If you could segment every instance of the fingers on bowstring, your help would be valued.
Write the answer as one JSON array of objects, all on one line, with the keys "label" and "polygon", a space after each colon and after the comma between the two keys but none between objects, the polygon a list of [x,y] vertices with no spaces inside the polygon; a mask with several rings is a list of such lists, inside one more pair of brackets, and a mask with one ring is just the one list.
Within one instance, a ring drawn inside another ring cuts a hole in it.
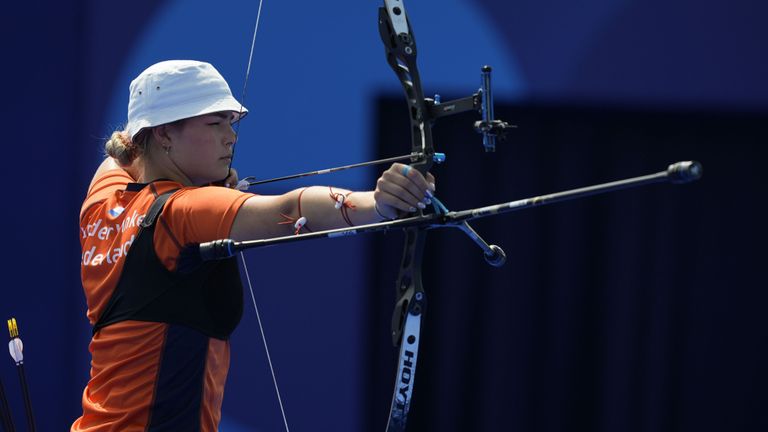
[{"label": "fingers on bowstring", "polygon": [[229,173],[229,174],[225,180],[225,186],[231,188],[237,188],[238,186],[239,179],[237,171],[233,168],[230,168]]}]

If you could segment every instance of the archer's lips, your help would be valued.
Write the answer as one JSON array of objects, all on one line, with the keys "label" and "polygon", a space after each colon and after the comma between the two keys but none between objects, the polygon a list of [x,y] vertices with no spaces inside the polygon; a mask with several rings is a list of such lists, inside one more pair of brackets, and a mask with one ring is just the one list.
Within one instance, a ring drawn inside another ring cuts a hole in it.
[{"label": "archer's lips", "polygon": [[232,161],[232,156],[226,156],[219,159],[230,162]]}]

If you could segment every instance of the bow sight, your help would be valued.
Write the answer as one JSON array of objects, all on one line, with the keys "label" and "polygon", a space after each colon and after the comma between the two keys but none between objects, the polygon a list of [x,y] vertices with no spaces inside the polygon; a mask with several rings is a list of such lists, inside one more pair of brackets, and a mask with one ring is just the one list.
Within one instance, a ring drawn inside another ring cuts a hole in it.
[{"label": "bow sight", "polygon": [[481,68],[481,87],[471,96],[442,103],[439,93],[435,95],[434,99],[425,99],[426,104],[429,110],[429,116],[433,120],[450,115],[470,111],[477,111],[481,113],[482,119],[474,123],[474,130],[483,135],[483,145],[486,152],[495,152],[496,138],[503,141],[506,137],[507,130],[518,127],[498,119],[494,119],[493,98],[491,87],[491,66],[486,65]]}]

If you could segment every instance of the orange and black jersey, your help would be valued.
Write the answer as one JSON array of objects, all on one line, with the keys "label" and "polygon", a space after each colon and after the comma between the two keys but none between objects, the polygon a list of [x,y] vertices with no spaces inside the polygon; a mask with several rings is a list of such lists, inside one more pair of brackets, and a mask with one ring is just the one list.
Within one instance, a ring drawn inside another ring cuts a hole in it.
[{"label": "orange and black jersey", "polygon": [[[115,298],[129,286],[141,286],[144,290],[139,297],[152,297],[155,289],[162,290],[173,278],[182,245],[229,237],[232,224],[239,208],[251,195],[229,189],[214,187],[192,188],[168,180],[137,186],[123,170],[110,170],[98,177],[90,189],[81,210],[80,229],[82,250],[81,275],[88,307],[88,318],[93,325],[99,324],[90,344],[92,358],[91,377],[82,397],[83,414],[72,426],[71,431],[189,430],[213,431],[217,429],[229,360],[228,334],[239,319],[242,297],[231,304],[219,305],[219,317],[231,319],[223,326],[210,326],[206,317],[196,320],[173,308],[189,309],[185,293],[197,293],[197,304],[204,303],[204,295],[213,287],[179,284],[176,292],[150,314],[142,303],[141,313],[116,314]],[[140,229],[155,199],[165,194],[169,195],[162,211],[153,224]],[[105,314],[114,319],[101,320]]]}]

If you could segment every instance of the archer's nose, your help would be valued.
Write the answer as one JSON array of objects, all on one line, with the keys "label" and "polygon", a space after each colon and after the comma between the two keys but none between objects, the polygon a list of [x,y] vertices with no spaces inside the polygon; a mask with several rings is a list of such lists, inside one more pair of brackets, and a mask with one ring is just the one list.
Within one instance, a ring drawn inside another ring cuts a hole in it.
[{"label": "archer's nose", "polygon": [[237,137],[237,135],[233,128],[231,124],[230,124],[228,129],[226,138],[225,145],[232,147],[236,141]]}]

